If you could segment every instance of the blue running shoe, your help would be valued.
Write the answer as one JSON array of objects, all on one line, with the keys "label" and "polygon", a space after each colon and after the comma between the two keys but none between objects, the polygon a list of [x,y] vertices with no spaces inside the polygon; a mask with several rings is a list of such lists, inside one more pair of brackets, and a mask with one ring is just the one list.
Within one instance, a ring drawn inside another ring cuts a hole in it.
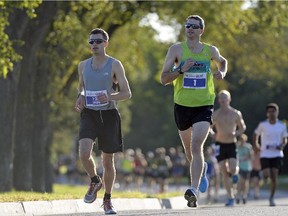
[{"label": "blue running shoe", "polygon": [[234,205],[234,199],[228,199],[228,202],[224,205],[227,207],[233,207]]},{"label": "blue running shoe", "polygon": [[208,165],[205,161],[204,163],[204,166],[201,178],[199,187],[199,191],[202,193],[206,192],[207,188],[208,190],[209,182],[207,176],[206,176]]},{"label": "blue running shoe", "polygon": [[188,201],[187,206],[190,207],[196,207],[198,206],[197,199],[197,193],[192,189],[187,189],[184,195],[184,198]]},{"label": "blue running shoe", "polygon": [[237,174],[236,174],[232,176],[232,180],[233,184],[237,184],[239,179]]}]

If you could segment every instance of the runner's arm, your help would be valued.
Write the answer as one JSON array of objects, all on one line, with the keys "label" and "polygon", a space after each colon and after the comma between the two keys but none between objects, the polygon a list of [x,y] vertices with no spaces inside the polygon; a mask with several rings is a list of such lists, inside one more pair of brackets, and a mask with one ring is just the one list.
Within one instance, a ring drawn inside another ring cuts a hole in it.
[{"label": "runner's arm", "polygon": [[170,47],[167,53],[164,64],[162,69],[161,78],[160,80],[163,85],[166,85],[172,82],[181,74],[178,72],[171,72],[171,69],[178,60],[177,57],[177,49],[180,49],[176,47],[178,46],[176,45],[174,45]]},{"label": "runner's arm", "polygon": [[81,112],[85,105],[85,101],[83,95],[84,97],[84,89],[83,72],[85,64],[84,60],[83,62],[78,63],[78,72],[79,76],[78,87],[78,96],[76,101],[75,106],[76,111]]},{"label": "runner's arm", "polygon": [[126,77],[124,68],[122,64],[119,60],[114,61],[112,68],[113,72],[113,73],[119,86],[119,91],[115,93],[111,93],[109,96],[109,100],[113,100],[117,101],[124,100],[131,98],[132,95],[128,81]]},{"label": "runner's arm", "polygon": [[210,49],[211,56],[211,60],[215,62],[216,65],[218,70],[214,73],[213,74],[214,78],[218,79],[222,79],[226,76],[228,64],[228,61],[221,55],[219,51],[215,46],[211,46]]},{"label": "runner's arm", "polygon": [[242,116],[242,114],[239,110],[238,112],[238,117],[236,122],[237,124],[237,129],[235,133],[236,137],[237,137],[244,133],[246,129],[246,125]]}]

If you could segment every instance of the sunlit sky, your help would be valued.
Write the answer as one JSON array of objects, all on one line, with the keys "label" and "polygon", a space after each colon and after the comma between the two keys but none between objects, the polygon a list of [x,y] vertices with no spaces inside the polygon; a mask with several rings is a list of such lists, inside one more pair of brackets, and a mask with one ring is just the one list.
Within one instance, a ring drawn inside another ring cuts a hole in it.
[{"label": "sunlit sky", "polygon": [[156,13],[150,13],[141,21],[140,25],[146,26],[148,25],[152,27],[157,33],[157,35],[155,35],[156,40],[158,40],[162,42],[176,42],[177,36],[179,35],[181,27],[179,24],[173,24],[173,26],[163,24]]},{"label": "sunlit sky", "polygon": [[[157,35],[155,35],[155,39],[162,42],[176,42],[177,38],[180,33],[181,27],[181,25],[174,22],[173,26],[164,24],[159,18],[159,16],[155,13],[149,13],[140,23],[140,25],[147,26],[151,26],[157,33]],[[254,6],[257,2],[259,0],[246,0],[243,4],[242,9],[245,10],[249,8]]]}]

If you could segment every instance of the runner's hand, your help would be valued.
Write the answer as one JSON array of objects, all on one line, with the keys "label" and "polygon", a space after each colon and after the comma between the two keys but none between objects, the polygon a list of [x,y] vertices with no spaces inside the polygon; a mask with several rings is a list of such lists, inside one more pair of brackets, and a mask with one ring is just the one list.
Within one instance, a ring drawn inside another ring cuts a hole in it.
[{"label": "runner's hand", "polygon": [[81,112],[83,110],[85,103],[84,96],[83,95],[79,95],[79,96],[76,101],[75,105],[75,109],[77,112]]},{"label": "runner's hand", "polygon": [[218,70],[218,71],[213,74],[213,77],[218,80],[224,79],[225,75],[226,75],[226,73]]},{"label": "runner's hand", "polygon": [[101,93],[97,95],[97,98],[101,104],[103,104],[108,103],[109,99],[108,95],[104,93]]},{"label": "runner's hand", "polygon": [[182,72],[186,72],[197,62],[192,59],[193,58],[188,58],[184,63],[182,66],[181,70]]}]

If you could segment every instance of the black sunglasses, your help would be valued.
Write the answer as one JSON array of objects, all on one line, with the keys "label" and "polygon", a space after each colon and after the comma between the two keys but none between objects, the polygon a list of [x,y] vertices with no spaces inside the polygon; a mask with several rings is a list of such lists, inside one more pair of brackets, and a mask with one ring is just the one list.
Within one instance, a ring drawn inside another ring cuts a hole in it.
[{"label": "black sunglasses", "polygon": [[100,39],[90,39],[89,42],[89,44],[93,45],[94,43],[99,44],[104,43],[102,42],[106,42],[106,40]]},{"label": "black sunglasses", "polygon": [[188,28],[192,27],[192,29],[198,29],[202,27],[199,25],[187,23],[185,25],[185,28],[190,29]]}]

